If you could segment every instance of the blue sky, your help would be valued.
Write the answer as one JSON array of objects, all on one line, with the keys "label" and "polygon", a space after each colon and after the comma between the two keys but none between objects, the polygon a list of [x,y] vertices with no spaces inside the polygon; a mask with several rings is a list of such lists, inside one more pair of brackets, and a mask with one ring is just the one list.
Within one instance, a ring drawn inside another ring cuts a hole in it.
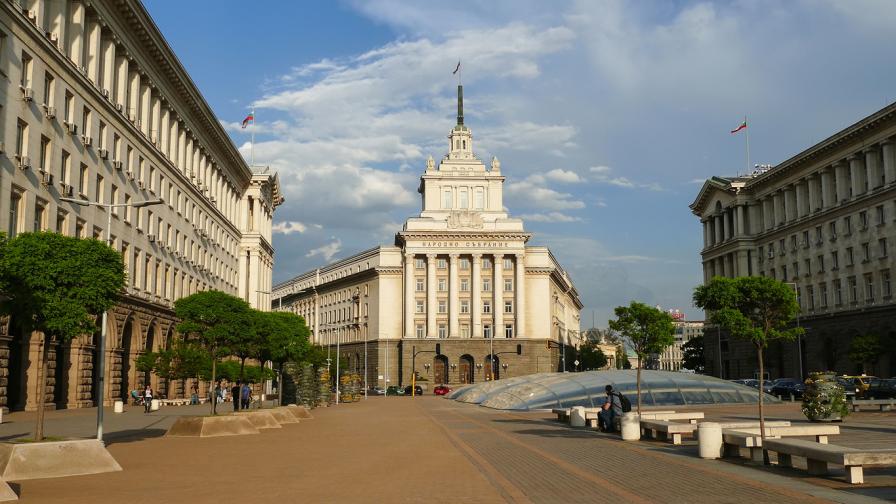
[{"label": "blue sky", "polygon": [[268,2],[144,0],[149,12],[234,140],[248,158],[248,136],[238,124],[254,104],[257,118],[256,161],[278,169],[287,200],[275,215],[275,282],[378,244],[391,244],[405,219],[419,212],[418,182],[428,154],[437,159],[447,151],[446,136],[454,120],[454,64],[463,60],[466,124],[472,128],[479,158],[499,157],[505,177],[505,206],[534,233],[533,243],[548,245],[572,275],[584,301],[583,323],[605,326],[614,306],[634,300],[685,310],[692,319],[703,315],[691,306],[691,290],[703,279],[699,256],[703,232],[688,207],[707,176],[733,174],[744,169],[744,137],[728,134],[748,114],[752,163],[778,163],[895,100],[896,10],[888,0],[829,0],[690,2],[556,1],[547,12],[542,2],[523,0],[479,2]]}]

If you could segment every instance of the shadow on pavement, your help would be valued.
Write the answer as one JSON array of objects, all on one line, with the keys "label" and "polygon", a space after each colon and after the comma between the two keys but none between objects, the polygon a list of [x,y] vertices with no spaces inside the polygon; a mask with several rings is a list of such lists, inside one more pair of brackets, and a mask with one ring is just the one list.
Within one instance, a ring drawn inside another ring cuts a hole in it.
[{"label": "shadow on pavement", "polygon": [[155,429],[143,428],[141,429],[134,429],[118,431],[105,434],[104,439],[107,446],[113,444],[121,444],[131,442],[139,441],[150,438],[155,438],[164,436],[168,429]]}]

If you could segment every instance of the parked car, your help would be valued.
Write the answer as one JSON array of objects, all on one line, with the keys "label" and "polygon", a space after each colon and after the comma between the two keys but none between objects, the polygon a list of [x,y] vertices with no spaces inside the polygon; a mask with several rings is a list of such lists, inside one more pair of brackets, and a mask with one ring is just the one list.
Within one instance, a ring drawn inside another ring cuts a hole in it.
[{"label": "parked car", "polygon": [[805,385],[799,380],[791,378],[780,378],[776,380],[771,388],[770,393],[775,396],[780,396],[786,398],[790,397],[791,395],[796,398],[801,398],[805,389]]},{"label": "parked car", "polygon": [[869,382],[873,379],[878,379],[874,376],[860,375],[844,375],[843,378],[852,382],[856,386],[857,390],[857,396],[864,397],[864,393],[869,387]]},{"label": "parked car", "polygon": [[[413,395],[419,396],[423,396],[423,390],[421,386],[417,385],[414,387],[414,391]],[[412,389],[410,385],[409,385],[405,387],[404,391],[404,395],[408,396],[412,396]]]},{"label": "parked car", "polygon": [[852,381],[842,377],[837,377],[836,380],[839,385],[844,389],[846,399],[851,400],[855,398],[860,391],[860,389]]},{"label": "parked car", "polygon": [[380,387],[370,387],[368,391],[368,395],[379,396],[386,394],[385,393],[385,389],[384,389]]},{"label": "parked car", "polygon": [[443,396],[449,393],[452,389],[444,385],[438,385],[433,389],[433,393],[436,395]]},{"label": "parked car", "polygon": [[864,397],[870,399],[887,399],[896,398],[896,379],[885,379],[876,378],[869,380],[869,387],[864,393]]},{"label": "parked car", "polygon": [[737,383],[743,385],[749,386],[754,388],[758,388],[758,380],[754,379],[738,379],[734,380],[731,380],[732,382]]},{"label": "parked car", "polygon": [[386,388],[386,395],[389,396],[395,396],[404,395],[404,389],[400,387],[395,385],[392,385]]}]

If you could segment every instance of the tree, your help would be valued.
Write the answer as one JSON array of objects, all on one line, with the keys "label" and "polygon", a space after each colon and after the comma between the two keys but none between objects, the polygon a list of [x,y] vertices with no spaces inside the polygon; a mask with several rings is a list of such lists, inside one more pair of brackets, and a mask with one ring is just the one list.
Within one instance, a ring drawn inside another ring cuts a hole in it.
[{"label": "tree", "polygon": [[278,404],[282,404],[282,383],[283,365],[290,361],[296,362],[301,361],[309,349],[309,341],[310,332],[303,317],[289,312],[258,312],[257,316],[259,320],[257,324],[258,338],[260,342],[257,347],[258,351],[254,356],[262,363],[270,361],[278,366],[279,383],[278,388]]},{"label": "tree", "polygon": [[635,352],[637,357],[637,410],[640,415],[642,402],[641,397],[641,372],[643,360],[653,353],[660,353],[667,347],[674,343],[674,328],[672,317],[667,313],[661,310],[633,300],[628,307],[620,306],[615,308],[616,319],[609,322],[610,328],[621,335]]},{"label": "tree", "polygon": [[862,371],[865,375],[869,373],[869,368],[866,364],[871,364],[872,369],[876,364],[884,350],[881,338],[876,334],[870,333],[854,337],[850,345],[848,355],[850,360],[854,363],[862,367]]},{"label": "tree", "polygon": [[[211,375],[216,382],[216,366],[219,358],[233,354],[232,347],[241,344],[247,332],[255,333],[251,326],[252,309],[246,301],[223,292],[213,290],[200,292],[175,301],[175,314],[182,321],[177,328],[187,341],[193,342],[203,349],[211,362]],[[217,400],[210,400],[212,414],[216,414],[216,406]]]},{"label": "tree", "polygon": [[97,333],[97,321],[102,313],[113,307],[125,285],[125,271],[121,255],[103,242],[91,239],[85,240],[48,232],[22,233],[0,245],[0,293],[0,308],[4,314],[15,314],[14,320],[20,329],[26,332],[41,332],[42,336],[36,395],[37,405],[35,440],[42,441],[46,391],[46,372],[50,345],[54,340],[59,346],[81,335]]},{"label": "tree", "polygon": [[704,345],[704,337],[701,335],[692,338],[682,345],[683,356],[683,360],[682,364],[684,368],[695,371],[697,373],[703,373],[705,370]]},{"label": "tree", "polygon": [[[761,438],[765,438],[763,399],[764,364],[763,351],[771,340],[792,340],[803,332],[801,328],[789,326],[800,309],[795,293],[787,284],[771,278],[759,276],[731,278],[715,277],[710,282],[695,289],[694,300],[696,306],[705,310],[711,314],[710,320],[729,333],[732,337],[749,341],[753,344],[756,350],[759,369],[759,413]],[[768,454],[764,449],[764,462],[769,465]]]},{"label": "tree", "polygon": [[[618,344],[616,348],[615,359],[616,369],[620,370],[630,368],[630,364],[627,357],[626,353],[622,344]],[[625,365],[628,364],[628,366]]]},{"label": "tree", "polygon": [[607,364],[607,358],[596,342],[592,341],[587,341],[580,347],[579,358],[582,369],[587,370],[593,370],[605,368]]}]

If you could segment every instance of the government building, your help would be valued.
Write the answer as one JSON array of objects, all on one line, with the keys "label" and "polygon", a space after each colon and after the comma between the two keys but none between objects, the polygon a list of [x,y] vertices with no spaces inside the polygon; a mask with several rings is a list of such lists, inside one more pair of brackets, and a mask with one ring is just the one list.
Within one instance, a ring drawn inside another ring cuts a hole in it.
[{"label": "government building", "polygon": [[[111,245],[123,255],[129,285],[120,303],[109,313],[105,356],[97,355],[97,334],[86,334],[69,343],[52,347],[46,384],[37,384],[40,335],[20,334],[10,318],[0,319],[0,405],[9,410],[34,409],[42,397],[50,408],[80,408],[127,397],[129,391],[145,383],[169,397],[183,397],[193,383],[171,382],[138,372],[134,362],[142,353],[167,347],[175,336],[174,300],[202,290],[216,289],[244,298],[256,308],[269,308],[273,260],[271,226],[274,209],[283,201],[275,173],[247,165],[139,0],[23,0],[0,2],[0,215],[0,231],[11,237],[23,232],[50,231],[83,238],[105,239],[111,211]],[[100,397],[95,363],[105,358],[105,397]],[[75,204],[61,198],[128,206],[111,209]]]},{"label": "government building", "polygon": [[[834,370],[840,373],[861,373],[862,364],[849,359],[850,344],[856,336],[871,334],[881,338],[882,352],[870,370],[884,377],[896,376],[896,306],[893,295],[892,277],[896,264],[896,104],[891,104],[776,166],[764,166],[747,176],[713,177],[706,181],[690,208],[703,224],[704,247],[701,253],[705,282],[716,276],[768,276],[788,283],[797,293],[801,309],[797,323],[806,330],[803,337],[793,342],[771,342],[765,366],[771,378],[804,376],[815,370]],[[754,377],[757,367],[752,344],[730,339],[724,332],[708,327],[705,339],[706,372],[728,379]]]},{"label": "government building", "polygon": [[458,87],[458,120],[448,136],[448,153],[437,164],[429,157],[418,189],[422,197],[422,213],[407,220],[392,246],[379,246],[308,272],[274,286],[272,307],[301,314],[309,323],[315,342],[330,348],[334,372],[338,355],[340,369],[360,372],[370,386],[409,384],[413,371],[432,384],[461,384],[541,372],[560,371],[562,350],[579,345],[581,304],[571,279],[546,247],[526,246],[530,237],[521,220],[510,216],[504,207],[502,195],[504,179],[499,161],[494,157],[488,167],[474,155],[472,131],[464,124],[462,87]]}]

